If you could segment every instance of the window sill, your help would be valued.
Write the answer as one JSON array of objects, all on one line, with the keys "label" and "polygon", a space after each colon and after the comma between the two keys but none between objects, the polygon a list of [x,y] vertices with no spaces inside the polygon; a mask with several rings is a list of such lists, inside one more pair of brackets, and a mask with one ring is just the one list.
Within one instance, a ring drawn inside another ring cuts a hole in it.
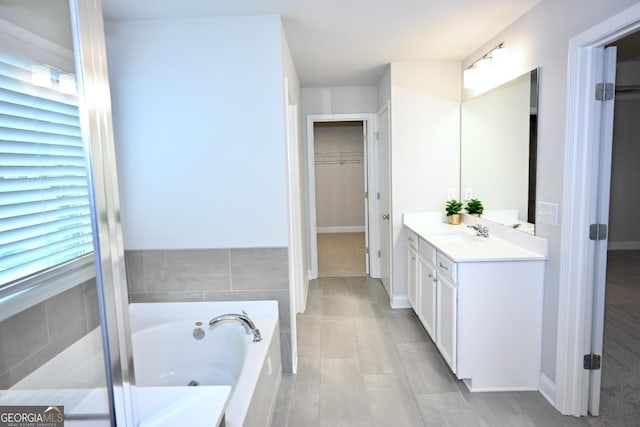
[{"label": "window sill", "polygon": [[51,269],[0,290],[0,322],[52,297],[95,277],[95,255],[92,253],[56,268]]}]

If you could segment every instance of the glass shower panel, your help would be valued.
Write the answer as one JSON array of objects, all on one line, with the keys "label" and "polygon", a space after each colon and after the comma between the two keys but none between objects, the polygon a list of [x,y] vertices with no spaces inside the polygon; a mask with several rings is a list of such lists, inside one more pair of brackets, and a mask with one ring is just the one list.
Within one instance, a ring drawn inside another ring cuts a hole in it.
[{"label": "glass shower panel", "polygon": [[114,426],[112,391],[103,337],[103,303],[96,275],[86,148],[82,136],[69,4],[67,0],[0,1],[0,416],[7,417],[35,413],[55,421],[63,415],[66,426]]}]

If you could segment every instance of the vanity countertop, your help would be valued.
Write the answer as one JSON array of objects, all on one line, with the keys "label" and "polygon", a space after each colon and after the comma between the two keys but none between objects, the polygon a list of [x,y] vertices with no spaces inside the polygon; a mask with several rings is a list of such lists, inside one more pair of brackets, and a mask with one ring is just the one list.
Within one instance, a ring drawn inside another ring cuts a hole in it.
[{"label": "vanity countertop", "polygon": [[[498,224],[485,222],[465,215],[462,225],[452,225],[440,222],[424,221],[415,216],[405,214],[404,225],[445,254],[455,262],[523,261],[547,260],[547,249],[546,240],[533,236],[528,236],[524,233],[512,230]],[[476,232],[466,226],[477,223],[489,227],[489,238],[476,236]]]}]

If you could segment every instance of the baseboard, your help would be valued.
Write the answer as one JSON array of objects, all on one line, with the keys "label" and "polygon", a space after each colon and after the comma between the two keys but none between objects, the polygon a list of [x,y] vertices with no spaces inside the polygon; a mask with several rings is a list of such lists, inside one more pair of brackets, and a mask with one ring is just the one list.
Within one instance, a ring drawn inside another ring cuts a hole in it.
[{"label": "baseboard", "polygon": [[608,250],[640,250],[640,241],[619,242],[615,242],[609,241],[608,244]]},{"label": "baseboard", "polygon": [[321,234],[324,233],[350,233],[365,232],[365,226],[334,226],[330,227],[317,227],[317,233]]},{"label": "baseboard", "polygon": [[551,405],[555,407],[555,383],[549,378],[545,374],[541,373],[540,376],[540,392],[545,399],[548,400]]},{"label": "baseboard", "polygon": [[395,296],[392,298],[391,307],[394,309],[407,308],[411,308],[410,302],[409,301],[408,296]]}]

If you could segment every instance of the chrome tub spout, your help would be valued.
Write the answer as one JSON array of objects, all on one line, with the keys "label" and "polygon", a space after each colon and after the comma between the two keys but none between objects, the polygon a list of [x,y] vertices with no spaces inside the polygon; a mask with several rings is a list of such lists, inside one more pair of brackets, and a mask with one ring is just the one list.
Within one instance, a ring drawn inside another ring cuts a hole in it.
[{"label": "chrome tub spout", "polygon": [[233,313],[220,315],[210,320],[209,323],[210,329],[214,328],[220,324],[225,322],[232,321],[237,321],[241,323],[244,327],[246,332],[253,335],[253,342],[258,342],[262,340],[262,338],[259,329],[256,328],[254,323],[250,319],[245,311],[243,311],[242,314],[237,314]]}]

